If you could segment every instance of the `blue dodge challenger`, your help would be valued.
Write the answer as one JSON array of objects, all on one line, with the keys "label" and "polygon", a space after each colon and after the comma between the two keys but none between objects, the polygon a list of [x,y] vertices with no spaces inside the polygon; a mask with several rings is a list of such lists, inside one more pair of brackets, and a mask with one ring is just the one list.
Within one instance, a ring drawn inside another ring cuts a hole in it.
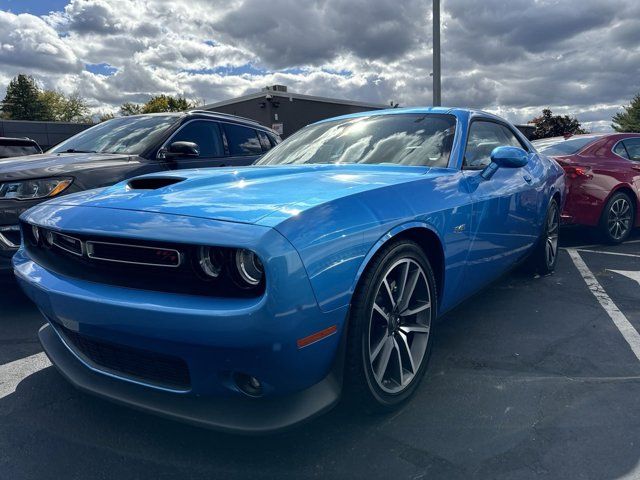
[{"label": "blue dodge challenger", "polygon": [[245,433],[269,432],[296,424],[332,407],[344,392],[368,409],[393,409],[413,395],[427,367],[436,318],[522,261],[544,274],[552,272],[557,262],[559,212],[564,200],[563,170],[552,160],[539,154],[513,126],[492,114],[464,109],[416,108],[361,113],[327,120],[306,127],[264,155],[253,167],[165,172],[137,177],[106,188],[61,197],[32,208],[21,216],[22,246],[13,259],[17,279],[48,320],[38,334],[44,349],[59,371],[78,388],[137,408],[205,426]]}]

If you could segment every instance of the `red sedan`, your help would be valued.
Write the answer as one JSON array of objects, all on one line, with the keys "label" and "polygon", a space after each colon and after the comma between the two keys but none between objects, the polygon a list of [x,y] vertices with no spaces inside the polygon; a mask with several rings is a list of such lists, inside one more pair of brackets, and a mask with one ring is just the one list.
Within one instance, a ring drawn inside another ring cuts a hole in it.
[{"label": "red sedan", "polygon": [[552,157],[562,166],[566,174],[567,198],[561,217],[563,223],[598,227],[605,241],[609,243],[620,243],[628,238],[634,226],[640,225],[640,134],[593,134],[573,136],[567,139],[560,137],[540,140],[533,143],[539,152]]}]

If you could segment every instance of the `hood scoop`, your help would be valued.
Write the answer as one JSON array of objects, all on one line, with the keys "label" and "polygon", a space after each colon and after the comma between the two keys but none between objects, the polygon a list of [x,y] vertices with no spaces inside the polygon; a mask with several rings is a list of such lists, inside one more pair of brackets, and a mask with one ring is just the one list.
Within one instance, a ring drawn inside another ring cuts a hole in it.
[{"label": "hood scoop", "polygon": [[130,180],[127,184],[127,190],[154,190],[158,189],[179,183],[185,180],[185,178],[175,177],[143,177]]}]

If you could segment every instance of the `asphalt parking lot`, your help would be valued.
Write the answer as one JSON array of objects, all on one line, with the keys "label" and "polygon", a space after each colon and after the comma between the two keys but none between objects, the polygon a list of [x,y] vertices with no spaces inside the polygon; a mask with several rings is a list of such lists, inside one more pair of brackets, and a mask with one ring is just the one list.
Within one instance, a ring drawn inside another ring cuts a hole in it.
[{"label": "asphalt parking lot", "polygon": [[141,413],[77,392],[49,365],[35,337],[42,320],[35,308],[23,297],[11,277],[0,280],[0,479],[55,478],[304,478],[407,478],[411,479],[526,478],[640,478],[640,235],[618,247],[584,246],[583,231],[567,231],[556,274],[537,278],[516,270],[444,317],[439,324],[430,369],[415,398],[403,410],[387,416],[367,416],[342,405],[328,414],[291,432],[269,437],[240,437],[203,430]]}]

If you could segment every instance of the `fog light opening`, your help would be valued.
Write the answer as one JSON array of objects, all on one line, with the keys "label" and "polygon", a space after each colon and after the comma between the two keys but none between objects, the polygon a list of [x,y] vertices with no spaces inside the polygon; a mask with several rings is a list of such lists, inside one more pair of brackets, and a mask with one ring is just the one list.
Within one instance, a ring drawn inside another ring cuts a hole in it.
[{"label": "fog light opening", "polygon": [[261,382],[256,378],[250,375],[242,373],[237,372],[233,374],[234,381],[239,390],[246,395],[253,397],[258,397],[262,396],[263,392],[263,388]]}]

